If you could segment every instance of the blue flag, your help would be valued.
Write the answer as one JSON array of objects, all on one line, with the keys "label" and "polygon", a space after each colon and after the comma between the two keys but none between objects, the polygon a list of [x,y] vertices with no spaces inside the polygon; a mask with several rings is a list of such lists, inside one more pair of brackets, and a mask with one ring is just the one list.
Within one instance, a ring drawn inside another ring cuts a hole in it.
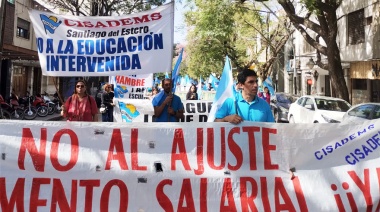
[{"label": "blue flag", "polygon": [[153,107],[160,106],[158,105],[161,99],[162,97],[163,99],[164,94],[164,90],[162,90],[157,94],[156,95],[153,99],[152,101],[152,105],[155,106]]},{"label": "blue flag", "polygon": [[202,79],[200,76],[200,79],[198,83],[198,87],[197,85],[198,89],[197,87],[198,100],[201,100],[202,98]]},{"label": "blue flag", "polygon": [[169,77],[168,72],[165,72],[165,79],[169,79]]},{"label": "blue flag", "polygon": [[158,87],[161,83],[161,80],[157,79],[159,78],[157,77],[156,76],[153,84],[153,86],[156,86],[157,83]]},{"label": "blue flag", "polygon": [[268,87],[268,89],[271,95],[274,95],[275,93],[273,86],[273,82],[270,76],[269,75],[263,83],[263,87]]},{"label": "blue flag", "polygon": [[174,93],[176,89],[177,81],[177,79],[179,75],[179,69],[182,59],[183,51],[184,49],[182,48],[179,56],[174,67],[174,68],[172,72],[172,82],[173,86],[172,91]]},{"label": "blue flag", "polygon": [[221,78],[220,79],[218,88],[216,92],[216,93],[208,118],[208,122],[213,122],[215,119],[215,115],[218,110],[223,104],[226,99],[231,98],[235,99],[234,90],[235,90],[233,80],[232,74],[232,70],[228,56],[226,56],[226,59],[224,67]]},{"label": "blue flag", "polygon": [[186,87],[190,87],[191,85],[191,80],[188,75],[185,75],[185,85]]}]

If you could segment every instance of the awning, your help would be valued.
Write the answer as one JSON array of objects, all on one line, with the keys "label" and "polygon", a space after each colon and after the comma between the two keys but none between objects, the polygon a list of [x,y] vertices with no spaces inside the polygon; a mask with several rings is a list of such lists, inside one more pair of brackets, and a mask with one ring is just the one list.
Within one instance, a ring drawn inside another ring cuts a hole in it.
[{"label": "awning", "polygon": [[0,55],[2,59],[21,60],[39,60],[37,51],[32,50],[4,43],[3,46],[3,50],[1,55],[0,53]]}]

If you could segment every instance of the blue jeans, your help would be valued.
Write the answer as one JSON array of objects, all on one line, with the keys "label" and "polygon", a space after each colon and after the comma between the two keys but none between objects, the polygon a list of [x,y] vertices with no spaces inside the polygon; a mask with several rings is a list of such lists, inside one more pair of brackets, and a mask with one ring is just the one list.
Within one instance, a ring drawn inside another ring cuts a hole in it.
[{"label": "blue jeans", "polygon": [[105,113],[102,113],[102,122],[113,122],[113,107],[108,107]]}]

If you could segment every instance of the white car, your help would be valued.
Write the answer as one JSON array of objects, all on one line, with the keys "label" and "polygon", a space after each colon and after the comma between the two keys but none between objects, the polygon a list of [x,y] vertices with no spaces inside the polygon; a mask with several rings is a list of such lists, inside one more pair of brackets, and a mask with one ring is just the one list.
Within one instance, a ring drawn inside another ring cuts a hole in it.
[{"label": "white car", "polygon": [[295,102],[290,105],[288,116],[289,123],[337,123],[341,122],[344,115],[350,108],[351,106],[349,103],[342,99],[330,97],[322,96],[311,96],[307,95],[301,97]]},{"label": "white car", "polygon": [[343,117],[342,122],[350,122],[359,123],[368,120],[376,119],[380,118],[380,103],[363,103],[354,106],[349,110],[347,111]]}]

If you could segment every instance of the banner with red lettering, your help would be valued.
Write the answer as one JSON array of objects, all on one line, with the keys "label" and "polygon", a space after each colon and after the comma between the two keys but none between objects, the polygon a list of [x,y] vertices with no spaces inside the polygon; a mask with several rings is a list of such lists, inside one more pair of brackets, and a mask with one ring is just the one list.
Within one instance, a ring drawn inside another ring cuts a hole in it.
[{"label": "banner with red lettering", "polygon": [[150,10],[132,14],[119,16],[79,16],[61,15],[39,10],[29,10],[30,17],[36,36],[36,44],[43,75],[52,76],[107,76],[156,73],[171,71],[172,67],[173,44],[174,28],[174,2],[172,2]]},{"label": "banner with red lettering", "polygon": [[279,124],[244,122],[238,125],[226,123],[205,123],[201,126],[197,123],[137,123],[131,124],[111,123],[8,121],[0,120],[0,207],[2,211],[169,211],[378,211],[380,207],[380,156],[380,121],[376,120],[355,124]]},{"label": "banner with red lettering", "polygon": [[147,88],[152,86],[153,84],[153,74],[144,74],[142,75],[128,75],[124,76],[122,75],[112,76],[110,82],[115,85],[114,86],[114,94],[115,94],[114,98],[117,99],[144,99],[146,96],[146,90]]}]

